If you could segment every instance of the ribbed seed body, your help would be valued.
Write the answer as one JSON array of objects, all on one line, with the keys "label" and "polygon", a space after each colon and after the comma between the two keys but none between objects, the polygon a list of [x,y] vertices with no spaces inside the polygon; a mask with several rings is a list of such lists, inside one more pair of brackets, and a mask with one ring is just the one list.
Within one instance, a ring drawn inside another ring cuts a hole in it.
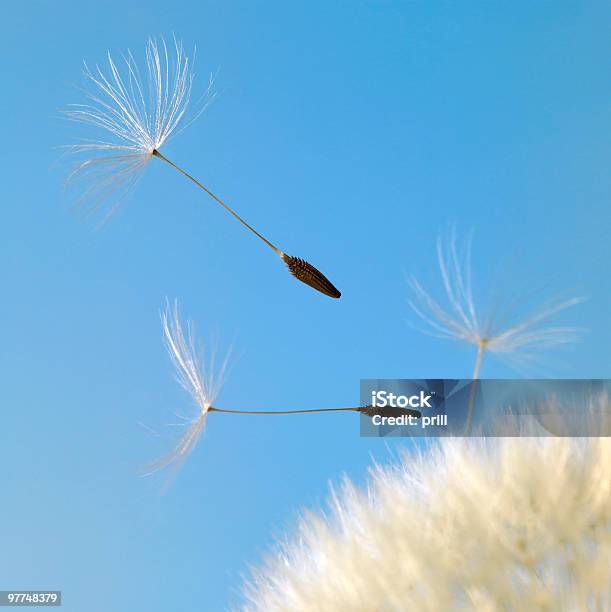
[{"label": "ribbed seed body", "polygon": [[336,299],[341,296],[341,292],[317,269],[306,261],[302,259],[284,254],[282,257],[292,275],[299,280],[320,292],[328,296]]},{"label": "ribbed seed body", "polygon": [[358,409],[359,412],[368,416],[372,417],[377,415],[389,417],[412,416],[417,418],[421,418],[422,414],[420,411],[414,409],[393,407],[375,407],[371,405],[367,405]]}]

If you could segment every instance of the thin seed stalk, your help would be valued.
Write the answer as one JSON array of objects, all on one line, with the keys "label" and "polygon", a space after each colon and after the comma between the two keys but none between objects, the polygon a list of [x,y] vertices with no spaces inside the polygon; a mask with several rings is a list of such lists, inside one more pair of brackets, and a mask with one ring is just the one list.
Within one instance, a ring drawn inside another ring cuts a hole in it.
[{"label": "thin seed stalk", "polygon": [[481,367],[483,356],[485,352],[487,344],[486,340],[480,340],[478,344],[478,348],[476,358],[474,369],[472,377],[475,381],[479,378],[479,374]]},{"label": "thin seed stalk", "polygon": [[260,411],[242,410],[217,408],[212,406],[208,407],[208,412],[214,412],[234,414],[267,415],[278,415],[297,414],[312,413],[335,412],[346,411],[357,412],[368,416],[388,414],[390,416],[398,416],[401,414],[405,414],[420,418],[422,412],[412,409],[380,408],[369,405],[363,405],[365,406],[334,408],[304,409],[268,411]]},{"label": "thin seed stalk", "polygon": [[347,411],[361,412],[364,408],[360,407],[334,408],[306,409],[271,411],[253,411],[247,410],[225,409],[209,406],[208,412],[216,412],[234,414],[270,415],[300,414],[303,413],[320,413],[324,412]]},{"label": "thin seed stalk", "polygon": [[287,266],[288,270],[295,278],[328,296],[336,299],[341,296],[340,291],[316,268],[305,260],[285,254],[270,241],[249,224],[228,205],[196,179],[174,163],[162,154],[157,149],[153,149],[152,155],[165,162],[184,176],[201,189],[220,205],[245,227],[262,241],[280,257]]},{"label": "thin seed stalk", "polygon": [[238,220],[242,224],[259,238],[273,250],[279,257],[283,257],[284,253],[280,250],[250,225],[231,208],[212,192],[196,179],[171,161],[156,149],[153,151],[153,155],[165,162],[175,169],[201,189],[211,197]]},{"label": "thin seed stalk", "polygon": [[469,435],[471,434],[473,410],[476,392],[477,381],[479,380],[479,375],[483,358],[487,345],[487,339],[481,339],[478,343],[477,353],[472,378],[472,384],[469,397],[467,413],[467,418],[465,428],[464,435]]}]

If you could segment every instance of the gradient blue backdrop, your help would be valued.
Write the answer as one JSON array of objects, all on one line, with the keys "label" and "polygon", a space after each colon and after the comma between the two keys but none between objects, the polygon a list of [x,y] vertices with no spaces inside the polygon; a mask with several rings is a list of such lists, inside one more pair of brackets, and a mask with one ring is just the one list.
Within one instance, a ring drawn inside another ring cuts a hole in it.
[{"label": "gradient blue backdrop", "polygon": [[[202,441],[163,496],[163,478],[139,479],[137,470],[172,444],[174,412],[190,413],[190,400],[175,383],[162,343],[158,313],[166,297],[177,297],[204,339],[219,330],[222,348],[233,342],[235,357],[218,405],[251,409],[350,405],[358,401],[359,378],[469,376],[474,351],[416,333],[408,324],[406,274],[415,273],[428,285],[439,286],[433,250],[437,233],[453,223],[461,235],[474,228],[474,275],[478,286],[514,296],[531,291],[586,295],[590,300],[556,320],[590,328],[582,344],[544,355],[536,373],[564,377],[609,377],[610,299],[611,7],[608,2],[265,2],[4,2],[0,42],[2,132],[0,253],[2,341],[0,345],[0,588],[62,588],[67,612],[220,610],[239,601],[240,579],[305,506],[319,506],[343,472],[361,482],[372,457],[385,462],[402,444],[358,437],[358,420],[351,415],[263,418],[212,415]],[[59,109],[79,100],[82,61],[103,62],[107,50],[141,53],[148,36],[175,33],[197,51],[199,86],[217,69],[220,97],[196,123],[163,150],[226,199],[286,251],[318,263],[344,293],[340,301],[331,300],[292,280],[272,254],[217,206],[175,172],[153,160],[133,195],[101,231],[76,216],[63,192],[59,145],[71,142],[74,131],[59,115]],[[485,360],[482,376],[511,377],[517,373],[496,360]],[[156,439],[139,422],[161,432]]]}]

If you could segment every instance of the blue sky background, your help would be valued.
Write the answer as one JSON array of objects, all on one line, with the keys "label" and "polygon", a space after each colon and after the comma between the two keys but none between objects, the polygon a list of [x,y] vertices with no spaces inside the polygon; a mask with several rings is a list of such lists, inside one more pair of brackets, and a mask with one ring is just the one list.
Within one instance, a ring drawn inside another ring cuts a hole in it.
[{"label": "blue sky background", "polygon": [[[212,415],[202,441],[163,496],[161,478],[139,479],[140,467],[170,448],[176,411],[189,413],[190,400],[175,383],[162,343],[159,315],[165,297],[178,298],[203,339],[218,331],[222,347],[233,342],[235,357],[218,405],[249,409],[351,405],[358,401],[359,378],[469,376],[474,356],[472,349],[421,335],[408,326],[406,274],[416,273],[428,286],[439,287],[434,248],[438,233],[452,224],[462,236],[474,229],[473,264],[478,295],[587,295],[589,300],[555,320],[591,329],[581,344],[544,354],[533,374],[563,377],[609,377],[611,370],[610,296],[611,8],[608,2],[469,3],[431,2],[151,2],[13,2],[4,4],[0,43],[3,127],[0,244],[2,342],[0,346],[0,509],[0,589],[61,589],[69,612],[220,610],[239,601],[240,576],[295,519],[300,508],[323,504],[330,482],[346,474],[361,482],[372,457],[384,462],[404,444],[397,440],[360,439],[354,415],[259,418]],[[162,150],[232,204],[282,249],[316,263],[344,293],[340,301],[331,300],[292,280],[272,253],[178,174],[153,159],[135,192],[101,231],[75,214],[63,189],[59,146],[73,141],[74,130],[58,112],[80,98],[82,60],[103,63],[106,51],[142,53],[147,36],[173,34],[198,47],[197,70],[202,91],[210,72],[218,70],[219,98],[197,122]],[[484,362],[483,377],[513,377],[517,372],[492,358]],[[169,436],[153,438],[141,422]]]}]

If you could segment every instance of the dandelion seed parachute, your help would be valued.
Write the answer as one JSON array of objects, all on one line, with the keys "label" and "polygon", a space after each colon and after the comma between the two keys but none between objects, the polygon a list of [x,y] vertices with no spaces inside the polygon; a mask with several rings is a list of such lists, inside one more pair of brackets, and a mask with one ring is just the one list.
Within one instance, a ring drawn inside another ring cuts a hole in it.
[{"label": "dandelion seed parachute", "polygon": [[194,448],[204,428],[213,401],[217,398],[222,386],[228,365],[229,353],[216,368],[215,352],[211,351],[207,362],[197,346],[192,322],[188,321],[185,329],[181,323],[178,305],[176,301],[173,306],[167,305],[161,316],[164,339],[167,350],[175,369],[177,380],[192,398],[196,406],[197,410],[193,418],[187,420],[186,430],[171,450],[167,454],[150,465],[146,473],[152,473],[173,464],[182,462]]},{"label": "dandelion seed parachute", "polygon": [[105,134],[105,138],[71,146],[70,150],[82,157],[67,178],[68,185],[81,185],[80,203],[88,202],[92,211],[108,206],[106,219],[134,187],[150,160],[155,157],[167,163],[203,190],[251,232],[259,238],[284,261],[294,277],[329,297],[338,298],[342,295],[324,275],[307,262],[287,256],[250,225],[230,207],[198,181],[159,152],[160,147],[192,122],[202,113],[213,98],[212,78],[205,94],[190,114],[188,112],[194,76],[190,62],[184,52],[182,44],[174,38],[174,53],[172,58],[164,39],[159,45],[152,37],[146,46],[146,76],[142,77],[131,52],[124,56],[122,62],[116,63],[108,53],[108,66],[106,72],[98,66],[92,71],[85,65],[85,76],[92,88],[87,94],[87,104],[72,105],[65,113],[68,118],[88,125]]},{"label": "dandelion seed parachute", "polygon": [[582,302],[583,298],[577,297],[545,304],[521,317],[505,322],[496,320],[490,314],[483,323],[477,313],[472,292],[470,253],[470,241],[466,245],[466,255],[462,258],[458,255],[455,233],[447,239],[440,237],[437,242],[437,257],[448,307],[443,307],[415,278],[409,279],[414,296],[410,303],[412,310],[425,324],[427,333],[438,337],[467,342],[478,349],[472,378],[478,379],[484,353],[488,351],[503,357],[517,359],[530,357],[532,352],[576,341],[584,333],[582,329],[575,327],[551,326],[547,327],[543,324],[554,315],[572,306]]},{"label": "dandelion seed parachute", "polygon": [[117,205],[128,195],[153,155],[153,151],[190,124],[203,112],[214,97],[211,80],[205,93],[189,114],[189,108],[194,77],[189,60],[180,41],[174,39],[174,52],[172,56],[164,39],[160,44],[153,38],[149,38],[146,48],[146,71],[143,77],[130,51],[118,63],[108,54],[106,71],[97,65],[93,70],[85,63],[84,74],[89,87],[85,92],[87,103],[73,104],[64,113],[71,120],[88,125],[98,131],[98,139],[70,146],[69,149],[80,157],[67,179],[68,185],[81,185],[80,203],[88,203],[92,211],[108,205],[107,217],[111,214]]}]

